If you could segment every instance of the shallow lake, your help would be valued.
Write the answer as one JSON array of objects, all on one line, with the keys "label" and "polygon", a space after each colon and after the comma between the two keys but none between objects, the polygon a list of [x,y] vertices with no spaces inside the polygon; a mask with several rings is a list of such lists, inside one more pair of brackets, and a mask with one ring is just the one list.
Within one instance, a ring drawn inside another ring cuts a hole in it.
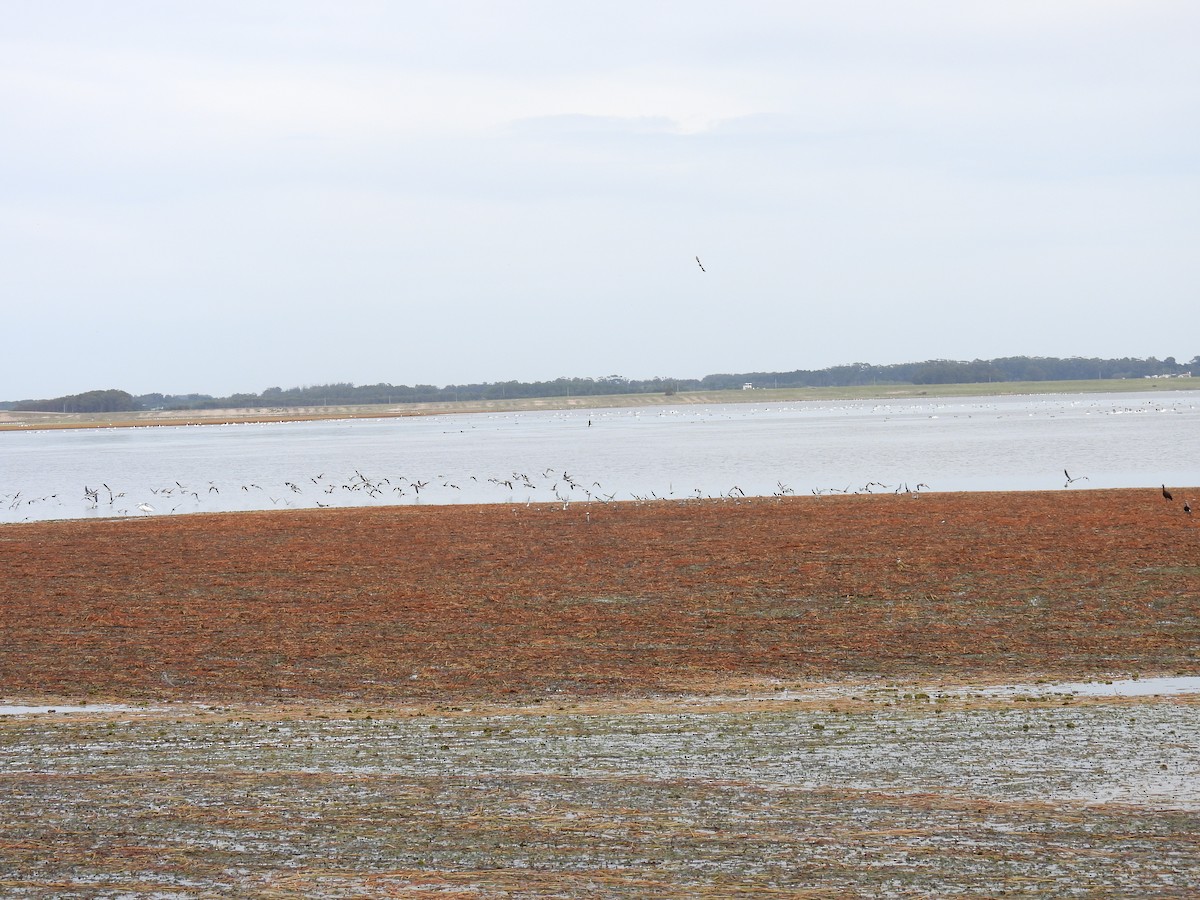
[{"label": "shallow lake", "polygon": [[453,415],[343,421],[0,432],[0,522],[301,507],[463,503],[598,502],[609,500],[854,492],[1033,490],[1200,485],[1200,396],[1187,392],[803,402]]}]

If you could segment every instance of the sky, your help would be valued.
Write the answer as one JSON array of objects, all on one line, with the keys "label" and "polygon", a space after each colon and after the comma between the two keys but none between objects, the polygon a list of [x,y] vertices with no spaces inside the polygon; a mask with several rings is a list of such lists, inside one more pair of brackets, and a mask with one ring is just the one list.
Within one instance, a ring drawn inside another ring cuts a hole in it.
[{"label": "sky", "polygon": [[316,2],[0,1],[0,398],[44,398],[96,389],[221,395],[336,382],[440,385],[569,377],[666,377],[1020,355],[1193,358],[1200,342],[1200,4],[1162,0],[874,0],[763,2]]}]

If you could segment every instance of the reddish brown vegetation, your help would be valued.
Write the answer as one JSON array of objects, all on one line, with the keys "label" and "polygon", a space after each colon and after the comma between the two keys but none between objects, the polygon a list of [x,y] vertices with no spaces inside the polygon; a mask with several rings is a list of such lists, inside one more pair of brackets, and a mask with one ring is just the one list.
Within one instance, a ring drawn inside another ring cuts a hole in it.
[{"label": "reddish brown vegetation", "polygon": [[518,699],[561,691],[574,696],[700,690],[747,678],[801,679],[869,675],[959,677],[1194,671],[1200,646],[1200,526],[1151,490],[1084,492],[860,496],[573,506],[493,506],[300,511],[15,525],[0,527],[0,696],[162,697],[224,701],[341,698],[378,702]]}]

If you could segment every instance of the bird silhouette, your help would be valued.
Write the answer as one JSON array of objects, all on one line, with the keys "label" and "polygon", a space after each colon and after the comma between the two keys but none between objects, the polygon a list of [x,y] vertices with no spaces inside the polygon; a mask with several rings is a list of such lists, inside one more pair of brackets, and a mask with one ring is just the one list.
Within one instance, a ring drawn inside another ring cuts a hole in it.
[{"label": "bird silhouette", "polygon": [[701,262],[698,256],[695,257],[697,263],[699,267],[702,272],[706,272],[705,268]]},{"label": "bird silhouette", "polygon": [[1162,487],[1162,494],[1164,498],[1169,501],[1173,501],[1173,495],[1166,489],[1165,484]]}]

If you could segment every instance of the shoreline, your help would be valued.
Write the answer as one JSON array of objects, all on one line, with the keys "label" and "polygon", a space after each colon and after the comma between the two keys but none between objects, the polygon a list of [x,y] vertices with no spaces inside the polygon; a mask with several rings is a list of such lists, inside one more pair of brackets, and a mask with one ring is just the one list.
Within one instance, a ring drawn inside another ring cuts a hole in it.
[{"label": "shoreline", "polygon": [[282,407],[171,411],[158,410],[112,413],[61,413],[0,411],[0,431],[18,431],[277,423],[307,421],[394,418],[422,416],[648,407],[665,407],[708,404],[800,402],[830,400],[860,401],[864,400],[931,399],[1048,394],[1105,393],[1170,393],[1200,390],[1200,377],[1181,379],[1132,379],[1060,382],[1019,382],[953,385],[887,385],[834,388],[757,388],[750,390],[680,392],[675,394],[629,394],[478,401],[453,401],[401,404],[342,405],[315,407]]},{"label": "shoreline", "polygon": [[[688,694],[579,697],[546,696],[507,702],[494,700],[460,706],[438,701],[369,703],[348,706],[345,699],[209,702],[177,699],[151,700],[96,696],[87,698],[32,693],[18,696],[0,695],[0,721],[34,717],[73,722],[119,719],[167,720],[183,715],[208,717],[212,720],[287,720],[315,716],[379,719],[398,719],[432,716],[455,719],[513,716],[702,715],[734,712],[773,713],[796,711],[836,710],[843,713],[867,710],[882,698],[935,703],[944,709],[971,710],[1011,708],[1014,703],[1029,704],[1022,709],[1094,705],[1134,706],[1147,703],[1166,703],[1200,708],[1200,675],[1188,676],[1142,673],[1129,677],[1127,672],[1091,673],[1080,681],[1035,670],[1016,680],[979,674],[971,679],[914,679],[883,676],[816,679],[784,686],[769,679],[733,680]],[[1154,689],[1154,683],[1190,682],[1185,690]],[[1145,683],[1146,690],[1127,691]]]}]

